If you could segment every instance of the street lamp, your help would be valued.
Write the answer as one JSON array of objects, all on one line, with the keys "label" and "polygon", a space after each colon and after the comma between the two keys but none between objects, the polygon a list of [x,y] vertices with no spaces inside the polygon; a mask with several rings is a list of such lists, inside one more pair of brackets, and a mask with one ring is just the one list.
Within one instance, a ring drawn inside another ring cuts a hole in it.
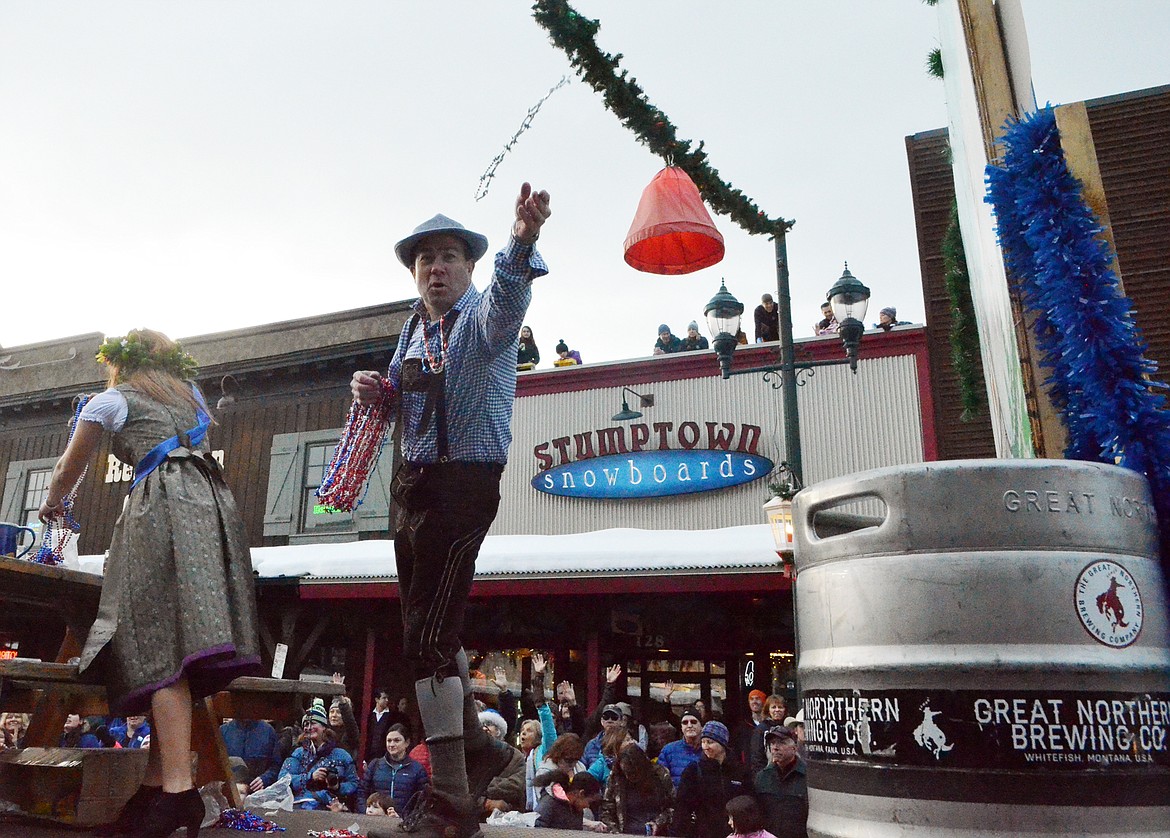
[{"label": "street lamp", "polygon": [[704,309],[709,331],[713,338],[713,346],[719,360],[723,379],[729,379],[732,355],[737,343],[735,335],[739,330],[739,323],[745,306],[727,291],[725,282],[721,282],[721,289],[708,303]]},{"label": "street lamp", "polygon": [[[844,273],[829,291],[827,296],[840,326],[840,332],[846,353],[846,358],[795,362],[791,307],[784,228],[780,226],[774,238],[776,252],[780,341],[779,355],[775,363],[731,371],[731,362],[736,343],[734,337],[745,306],[726,290],[725,282],[704,309],[714,342],[713,347],[718,358],[723,379],[740,374],[760,372],[774,387],[782,390],[783,400],[786,464],[798,484],[803,483],[799,420],[796,391],[798,371],[810,370],[816,367],[849,364],[852,371],[856,373],[860,341],[865,328],[863,323],[870,293],[869,289],[850,273],[846,264]],[[779,372],[779,383],[772,383],[769,377]]]},{"label": "street lamp", "polygon": [[870,290],[850,273],[846,261],[844,271],[840,278],[828,292],[828,298],[839,326],[839,330],[851,369],[856,375],[858,351],[864,330],[864,321],[870,295]]}]

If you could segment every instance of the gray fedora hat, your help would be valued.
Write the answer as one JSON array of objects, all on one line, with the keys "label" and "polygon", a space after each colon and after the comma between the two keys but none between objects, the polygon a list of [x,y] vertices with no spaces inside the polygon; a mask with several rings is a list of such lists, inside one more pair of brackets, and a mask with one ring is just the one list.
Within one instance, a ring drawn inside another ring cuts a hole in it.
[{"label": "gray fedora hat", "polygon": [[438,234],[448,234],[458,237],[467,244],[471,260],[476,261],[484,255],[488,247],[488,241],[485,236],[467,229],[458,222],[442,214],[437,215],[417,226],[411,234],[398,242],[393,249],[400,262],[410,269],[413,265],[413,251],[416,244],[425,237]]}]

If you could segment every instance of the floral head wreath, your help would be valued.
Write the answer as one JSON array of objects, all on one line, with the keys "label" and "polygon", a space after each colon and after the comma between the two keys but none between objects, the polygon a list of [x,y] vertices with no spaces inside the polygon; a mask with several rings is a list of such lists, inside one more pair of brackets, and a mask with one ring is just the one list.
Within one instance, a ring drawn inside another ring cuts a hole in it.
[{"label": "floral head wreath", "polygon": [[172,348],[164,350],[153,349],[143,342],[138,334],[132,333],[125,337],[117,338],[108,338],[101,346],[96,355],[96,361],[111,366],[116,366],[125,376],[141,370],[158,370],[168,372],[183,380],[194,378],[198,370],[197,362],[177,342]]}]

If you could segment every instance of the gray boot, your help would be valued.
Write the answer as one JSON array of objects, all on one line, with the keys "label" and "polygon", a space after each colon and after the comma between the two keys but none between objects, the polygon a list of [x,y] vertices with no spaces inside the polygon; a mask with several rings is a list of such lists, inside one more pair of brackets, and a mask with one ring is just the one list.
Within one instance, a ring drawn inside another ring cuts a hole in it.
[{"label": "gray boot", "polygon": [[488,786],[509,764],[514,749],[506,743],[496,739],[485,732],[480,723],[469,677],[469,664],[465,651],[461,648],[455,658],[456,665],[463,690],[462,722],[469,793],[474,800],[485,798]]},{"label": "gray boot", "polygon": [[[479,823],[479,813],[476,801],[464,794],[453,794],[436,784],[427,787],[413,798],[410,809],[404,816],[399,826],[400,831],[413,834],[417,838],[482,838]],[[433,768],[436,751],[443,752],[453,745],[462,755],[462,742],[428,742]],[[377,838],[372,830],[369,838]]]}]

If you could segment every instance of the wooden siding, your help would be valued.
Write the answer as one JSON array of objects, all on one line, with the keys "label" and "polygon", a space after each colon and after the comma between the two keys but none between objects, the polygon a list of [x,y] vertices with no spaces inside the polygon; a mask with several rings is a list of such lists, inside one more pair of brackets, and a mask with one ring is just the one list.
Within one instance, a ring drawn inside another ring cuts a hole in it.
[{"label": "wooden siding", "polygon": [[1170,85],[1087,102],[1087,110],[1107,198],[1125,292],[1136,305],[1138,323],[1149,346],[1146,356],[1158,362],[1157,380],[1170,384]]},{"label": "wooden siding", "polygon": [[[354,368],[383,368],[389,363],[390,350],[308,366],[236,375],[235,404],[215,412],[217,423],[209,432],[208,443],[212,450],[223,449],[225,478],[232,489],[245,522],[250,546],[264,546],[263,523],[271,443],[274,434],[312,431],[343,426],[351,400],[349,381]],[[68,437],[69,404],[61,400],[18,410],[8,409],[0,419],[0,476],[6,473],[9,463],[61,456]],[[80,554],[101,554],[108,547],[112,530],[130,486],[130,482],[104,483],[111,443],[106,438],[79,491],[76,514],[83,527],[78,544]],[[219,376],[212,380],[199,382],[213,407],[219,396]],[[271,540],[267,543],[286,543],[286,539]]]},{"label": "wooden siding", "polygon": [[[938,443],[938,459],[994,458],[996,454],[990,419],[986,409],[970,422],[960,421],[962,410],[959,381],[952,362],[949,336],[952,326],[951,304],[945,286],[941,245],[945,236],[955,195],[946,129],[911,136],[906,139],[909,162],[927,326],[926,330],[931,384],[935,405],[935,433]],[[978,367],[982,373],[982,361],[976,358]]]},{"label": "wooden siding", "polygon": [[[1156,378],[1170,384],[1170,85],[1086,102],[1106,195],[1126,293],[1136,305],[1138,323],[1149,345],[1148,356],[1160,365]],[[939,460],[996,456],[990,423],[985,415],[970,423],[960,423],[961,403],[949,345],[951,317],[944,281],[941,248],[954,195],[951,167],[947,155],[947,131],[942,129],[906,137],[906,142],[918,239],[932,386],[936,403],[935,423]]]}]

